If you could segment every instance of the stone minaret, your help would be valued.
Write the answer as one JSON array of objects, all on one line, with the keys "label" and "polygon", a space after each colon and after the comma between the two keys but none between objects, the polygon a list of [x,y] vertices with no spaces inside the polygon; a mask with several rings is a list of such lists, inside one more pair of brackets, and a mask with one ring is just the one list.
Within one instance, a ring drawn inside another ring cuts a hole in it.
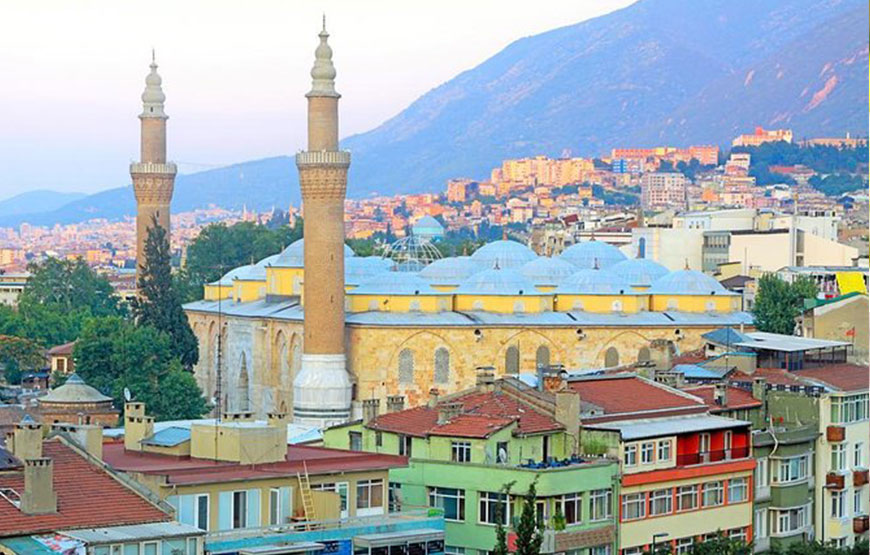
[{"label": "stone minaret", "polygon": [[294,382],[294,419],[299,422],[323,426],[349,420],[351,405],[351,384],[346,368],[344,336],[344,203],[350,154],[338,149],[338,101],[340,97],[334,88],[335,69],[324,23],[311,74],[313,80],[312,89],[305,95],[308,99],[308,149],[296,155],[304,210],[304,336],[301,368]]},{"label": "stone minaret", "polygon": [[170,229],[170,203],[173,192],[176,172],[176,165],[166,161],[166,121],[168,117],[164,111],[165,96],[161,87],[162,80],[157,71],[157,65],[152,51],[151,70],[145,80],[146,86],[142,96],[143,110],[139,117],[141,124],[141,145],[140,162],[131,164],[130,169],[137,206],[137,273],[145,261],[144,245],[153,216],[156,215],[158,224],[166,230],[168,236]]}]

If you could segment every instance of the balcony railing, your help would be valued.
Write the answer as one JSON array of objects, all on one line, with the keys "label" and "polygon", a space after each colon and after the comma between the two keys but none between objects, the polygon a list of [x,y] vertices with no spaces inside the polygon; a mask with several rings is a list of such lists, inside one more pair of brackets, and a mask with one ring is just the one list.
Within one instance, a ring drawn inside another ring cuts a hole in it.
[{"label": "balcony railing", "polygon": [[857,534],[862,534],[870,530],[870,516],[866,515],[854,517],[853,522],[853,532]]},{"label": "balcony railing", "polygon": [[750,452],[749,447],[737,447],[729,449],[685,454],[677,455],[677,465],[684,466],[701,464],[746,458],[750,456]]},{"label": "balcony railing", "polygon": [[853,486],[860,487],[868,483],[868,479],[870,472],[868,469],[863,469],[859,470],[855,469],[853,473]]},{"label": "balcony railing", "polygon": [[834,472],[829,472],[826,476],[826,487],[832,489],[841,490],[845,488],[845,475]]},{"label": "balcony railing", "polygon": [[841,442],[845,440],[845,427],[839,426],[829,425],[826,430],[826,437],[827,441],[832,442]]}]

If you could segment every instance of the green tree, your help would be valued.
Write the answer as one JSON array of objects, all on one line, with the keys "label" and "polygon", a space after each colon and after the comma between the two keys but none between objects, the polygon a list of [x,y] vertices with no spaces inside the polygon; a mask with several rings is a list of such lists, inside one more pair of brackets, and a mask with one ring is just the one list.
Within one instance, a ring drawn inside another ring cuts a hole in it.
[{"label": "green tree", "polygon": [[755,305],[752,310],[754,315],[757,329],[761,331],[792,335],[795,327],[795,318],[800,314],[804,299],[809,298],[814,298],[817,293],[817,286],[808,278],[799,278],[792,285],[773,274],[766,274],[759,279]]},{"label": "green tree", "polygon": [[866,539],[862,539],[850,547],[838,547],[831,543],[822,543],[818,541],[804,542],[797,542],[789,544],[787,548],[773,547],[770,551],[771,555],[866,555],[870,549],[870,545]]},{"label": "green tree", "polygon": [[145,260],[138,277],[139,296],[134,302],[134,311],[138,325],[150,326],[168,333],[172,340],[172,352],[177,356],[184,367],[189,370],[198,362],[198,344],[181,305],[181,299],[172,278],[169,245],[166,230],[159,224],[154,216],[145,243]]},{"label": "green tree", "polygon": [[520,518],[515,527],[516,536],[516,549],[515,553],[518,555],[539,555],[543,538],[541,532],[541,523],[538,519],[536,504],[537,499],[536,490],[537,477],[531,483],[527,492],[523,498],[523,505]]},{"label": "green tree", "polygon": [[[496,507],[495,519],[496,521],[496,543],[492,551],[493,555],[508,555],[509,551],[507,545],[507,535],[506,528],[503,522],[506,520],[501,502]],[[503,485],[499,493],[504,496],[506,504],[510,502],[510,492],[515,482],[513,481]]]},{"label": "green tree", "polygon": [[697,542],[692,546],[691,555],[750,555],[754,552],[751,546],[742,540],[729,538],[720,532],[717,532],[715,537],[706,539],[702,542]]},{"label": "green tree", "polygon": [[0,363],[3,367],[5,380],[10,384],[20,384],[22,373],[28,371],[34,371],[42,369],[45,363],[45,359],[42,348],[36,343],[28,339],[14,336],[2,335],[0,339]]},{"label": "green tree", "polygon": [[125,387],[129,388],[135,398],[146,403],[149,413],[159,420],[198,418],[207,412],[208,406],[192,375],[183,369],[178,358],[172,353],[172,341],[169,335],[152,327],[143,325],[137,326],[126,320],[114,317],[90,319],[85,325],[75,347],[76,371],[87,383],[113,398],[117,406],[123,406],[123,392]]}]

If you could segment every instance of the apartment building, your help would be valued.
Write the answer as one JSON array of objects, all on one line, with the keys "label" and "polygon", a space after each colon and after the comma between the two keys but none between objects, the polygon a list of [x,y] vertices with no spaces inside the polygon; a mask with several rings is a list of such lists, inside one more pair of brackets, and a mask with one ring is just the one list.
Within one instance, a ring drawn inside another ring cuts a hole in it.
[{"label": "apartment building", "polygon": [[669,209],[686,210],[687,206],[687,188],[689,181],[682,173],[674,172],[655,172],[644,174],[641,179],[641,202],[644,209]]}]

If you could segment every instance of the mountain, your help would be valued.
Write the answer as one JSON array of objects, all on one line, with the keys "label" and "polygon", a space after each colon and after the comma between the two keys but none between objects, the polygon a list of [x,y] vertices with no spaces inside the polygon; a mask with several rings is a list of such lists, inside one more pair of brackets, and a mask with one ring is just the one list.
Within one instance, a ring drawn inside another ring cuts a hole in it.
[{"label": "mountain", "polygon": [[46,190],[35,190],[19,194],[4,200],[0,202],[0,217],[11,216],[33,212],[34,208],[38,207],[42,210],[47,211],[55,210],[73,201],[86,197],[87,195],[83,193],[68,193]]},{"label": "mountain", "polygon": [[503,159],[541,154],[558,156],[568,147],[574,155],[593,156],[606,154],[612,146],[650,146],[661,144],[716,143],[725,146],[739,132],[750,132],[756,125],[792,127],[798,137],[845,133],[866,134],[868,23],[867,3],[856,0],[790,0],[786,2],[759,2],[755,0],[709,0],[688,4],[681,0],[642,0],[626,8],[598,18],[518,40],[488,60],[427,93],[396,116],[371,131],[344,139],[343,146],[353,152],[349,192],[356,197],[375,191],[390,194],[440,189],[448,178],[462,176],[485,178]]}]

